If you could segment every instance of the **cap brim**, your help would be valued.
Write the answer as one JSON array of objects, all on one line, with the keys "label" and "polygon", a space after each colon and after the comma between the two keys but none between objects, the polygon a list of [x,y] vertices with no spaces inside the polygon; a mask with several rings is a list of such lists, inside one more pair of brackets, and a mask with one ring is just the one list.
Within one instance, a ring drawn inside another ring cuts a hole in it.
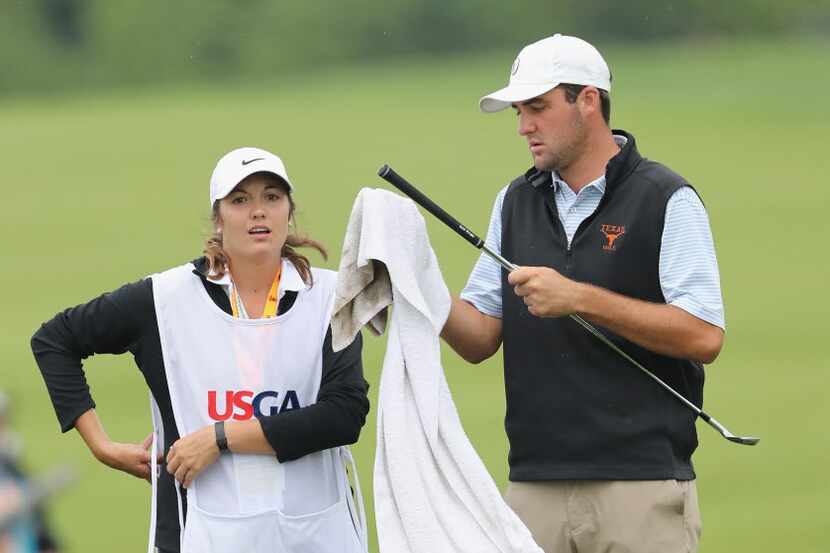
[{"label": "cap brim", "polygon": [[211,197],[211,206],[216,201],[224,198],[234,190],[239,183],[249,176],[255,173],[270,173],[277,177],[287,185],[289,193],[294,193],[294,188],[287,176],[275,170],[268,168],[243,168],[227,181],[222,190],[217,190],[215,195]]},{"label": "cap brim", "polygon": [[252,168],[244,168],[234,177],[235,183],[228,192],[229,193],[241,182],[247,177],[256,173],[268,173],[274,175],[284,182],[289,187],[289,192],[293,192],[294,188],[287,176],[276,169],[270,167],[262,168],[250,167]]},{"label": "cap brim", "polygon": [[480,111],[487,113],[491,113],[500,111],[510,107],[513,103],[518,102],[526,101],[546,93],[556,87],[559,83],[527,84],[514,83],[481,98],[479,103]]}]

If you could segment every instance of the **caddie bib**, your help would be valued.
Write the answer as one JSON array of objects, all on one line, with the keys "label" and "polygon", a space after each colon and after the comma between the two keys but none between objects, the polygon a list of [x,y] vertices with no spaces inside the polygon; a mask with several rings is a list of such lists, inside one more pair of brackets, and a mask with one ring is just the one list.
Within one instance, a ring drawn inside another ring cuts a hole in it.
[{"label": "caddie bib", "polygon": [[[191,263],[153,276],[153,292],[163,357],[174,417],[181,437],[217,422],[247,420],[261,415],[272,416],[316,403],[322,372],[322,347],[330,321],[336,275],[333,271],[313,269],[314,286],[300,290],[292,308],[284,314],[270,319],[238,319],[220,309],[210,298]],[[219,553],[241,551],[256,553],[352,553],[366,550],[365,519],[352,502],[344,461],[352,459],[345,447],[315,452],[293,461],[280,463],[274,455],[224,453],[195,479],[188,491],[187,515],[181,536],[181,553]],[[285,260],[282,270],[297,270]]]}]

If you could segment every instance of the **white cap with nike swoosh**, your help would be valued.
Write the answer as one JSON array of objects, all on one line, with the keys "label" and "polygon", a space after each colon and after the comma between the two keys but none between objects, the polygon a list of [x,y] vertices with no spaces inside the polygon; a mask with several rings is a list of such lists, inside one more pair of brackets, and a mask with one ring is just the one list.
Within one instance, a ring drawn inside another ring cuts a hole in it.
[{"label": "white cap with nike swoosh", "polygon": [[289,191],[293,192],[294,188],[289,179],[283,162],[278,156],[260,148],[250,147],[244,147],[233,150],[222,157],[217,163],[210,180],[210,205],[213,206],[215,201],[220,200],[226,196],[244,179],[253,173],[264,172],[271,173],[281,178],[288,185]]}]

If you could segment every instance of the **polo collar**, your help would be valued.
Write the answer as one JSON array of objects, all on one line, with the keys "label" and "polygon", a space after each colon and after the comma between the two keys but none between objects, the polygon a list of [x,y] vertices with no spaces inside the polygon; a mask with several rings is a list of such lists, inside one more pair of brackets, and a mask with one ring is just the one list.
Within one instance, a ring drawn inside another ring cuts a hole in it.
[{"label": "polo collar", "polygon": [[297,292],[309,288],[303,280],[299,272],[290,260],[283,258],[282,263],[282,270],[280,280],[280,289],[283,291],[292,291]]},{"label": "polo collar", "polygon": [[[584,186],[578,193],[571,193],[578,196],[582,191],[590,188],[594,188],[602,194],[604,194],[606,187],[606,176],[602,175],[593,181]],[[559,193],[563,186],[564,187],[570,189],[565,181],[560,178],[558,174],[554,171],[552,174],[552,186],[555,193]]]},{"label": "polo collar", "polygon": [[[610,159],[606,167],[604,182],[604,188],[614,187],[625,180],[643,159],[636,148],[636,143],[633,135],[621,129],[612,129],[615,140],[621,149],[615,156]],[[557,175],[531,167],[524,175],[525,180],[535,188],[541,188],[552,187],[556,190],[560,183],[564,183]]]},{"label": "polo collar", "polygon": [[[282,261],[279,290],[280,297],[285,292],[289,291],[298,292],[308,287],[302,278],[299,272],[290,260],[283,258]],[[207,271],[207,259],[203,257],[194,261],[194,272],[214,284],[227,286],[231,285],[230,273],[226,271],[222,278],[218,279],[214,279],[208,278]]]}]

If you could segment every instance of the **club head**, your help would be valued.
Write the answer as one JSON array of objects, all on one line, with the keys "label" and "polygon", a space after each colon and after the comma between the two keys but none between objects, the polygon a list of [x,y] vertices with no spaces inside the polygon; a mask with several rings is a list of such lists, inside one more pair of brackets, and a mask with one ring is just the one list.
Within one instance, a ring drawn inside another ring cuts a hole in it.
[{"label": "club head", "polygon": [[734,435],[730,436],[725,436],[729,441],[740,444],[745,445],[756,445],[760,441],[760,437],[741,436],[737,436]]},{"label": "club head", "polygon": [[757,437],[747,436],[739,436],[734,434],[712,417],[701,410],[699,414],[701,418],[720,433],[723,437],[732,442],[743,445],[756,445],[761,439]]}]

